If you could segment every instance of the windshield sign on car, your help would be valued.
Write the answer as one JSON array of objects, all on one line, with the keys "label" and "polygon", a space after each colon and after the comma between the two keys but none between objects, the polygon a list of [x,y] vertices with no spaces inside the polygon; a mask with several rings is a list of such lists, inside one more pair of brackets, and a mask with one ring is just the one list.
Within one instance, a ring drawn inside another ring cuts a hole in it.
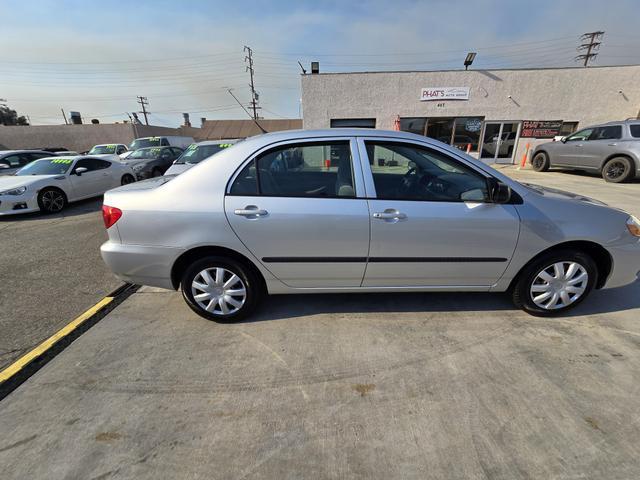
[{"label": "windshield sign on car", "polygon": [[73,162],[73,159],[61,158],[51,158],[45,159],[38,160],[27,165],[18,171],[16,175],[20,176],[33,175],[56,175],[65,174],[68,170]]}]

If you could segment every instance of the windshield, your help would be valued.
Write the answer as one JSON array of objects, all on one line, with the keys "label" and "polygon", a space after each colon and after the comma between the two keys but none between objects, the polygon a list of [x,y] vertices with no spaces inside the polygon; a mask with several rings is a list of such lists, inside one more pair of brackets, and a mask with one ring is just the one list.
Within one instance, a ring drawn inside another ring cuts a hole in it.
[{"label": "windshield", "polygon": [[117,145],[96,145],[90,150],[88,154],[92,155],[105,154],[115,154]]},{"label": "windshield", "polygon": [[41,159],[33,162],[27,165],[18,171],[16,175],[20,176],[35,175],[56,175],[65,174],[69,169],[74,160],[69,158],[49,158],[47,159]]},{"label": "windshield", "polygon": [[136,159],[154,159],[158,157],[162,149],[160,148],[146,148],[140,149],[135,151],[126,157],[125,161]]},{"label": "windshield", "polygon": [[220,151],[234,145],[232,144],[221,144],[203,145],[191,144],[174,163],[177,164],[196,164]]},{"label": "windshield", "polygon": [[129,150],[136,150],[141,148],[152,147],[161,145],[161,137],[150,137],[148,138],[142,138],[134,140],[129,146]]}]

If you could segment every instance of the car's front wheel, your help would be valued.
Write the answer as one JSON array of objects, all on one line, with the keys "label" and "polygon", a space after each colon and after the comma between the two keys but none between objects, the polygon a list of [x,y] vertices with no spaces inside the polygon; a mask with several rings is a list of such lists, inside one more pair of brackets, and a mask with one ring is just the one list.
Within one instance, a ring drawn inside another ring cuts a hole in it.
[{"label": "car's front wheel", "polygon": [[37,199],[40,210],[45,213],[57,213],[64,209],[67,204],[67,199],[65,194],[61,190],[54,188],[45,188],[39,192]]},{"label": "car's front wheel", "polygon": [[560,250],[546,253],[530,264],[522,271],[513,288],[512,295],[515,305],[534,315],[548,316],[562,313],[574,307],[586,298],[593,288],[597,278],[597,268],[592,258],[585,253],[568,250]]},{"label": "car's front wheel", "polygon": [[602,175],[605,181],[615,183],[622,183],[631,179],[634,175],[634,171],[632,161],[626,157],[614,157],[606,162],[602,171]]},{"label": "car's front wheel", "polygon": [[540,172],[544,172],[548,170],[550,165],[549,164],[549,160],[547,156],[544,152],[540,152],[535,154],[532,160],[532,167],[534,171]]},{"label": "car's front wheel", "polygon": [[253,271],[235,260],[223,257],[209,256],[196,261],[185,270],[181,280],[181,288],[184,299],[192,310],[203,317],[212,320],[224,322],[233,322],[245,318],[255,310],[261,295],[261,287],[258,279]]}]

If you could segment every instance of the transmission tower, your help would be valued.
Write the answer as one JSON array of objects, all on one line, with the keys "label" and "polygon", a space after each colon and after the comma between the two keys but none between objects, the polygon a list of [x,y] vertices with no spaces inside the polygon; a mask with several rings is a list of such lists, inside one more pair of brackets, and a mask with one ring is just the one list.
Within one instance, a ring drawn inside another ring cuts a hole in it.
[{"label": "transmission tower", "polygon": [[250,106],[253,112],[253,119],[256,120],[259,118],[257,112],[258,109],[261,109],[257,105],[259,98],[259,94],[255,91],[254,80],[254,71],[252,54],[252,50],[249,46],[244,46],[244,51],[248,53],[245,57],[245,62],[247,62],[246,71],[249,71],[250,75],[250,81],[251,97]]},{"label": "transmission tower", "polygon": [[596,32],[591,32],[581,35],[580,39],[583,43],[576,48],[580,52],[586,52],[580,54],[575,57],[575,61],[583,61],[583,66],[587,67],[590,61],[591,61],[597,57],[599,48],[602,42],[601,41],[605,32],[603,31],[594,31]]}]

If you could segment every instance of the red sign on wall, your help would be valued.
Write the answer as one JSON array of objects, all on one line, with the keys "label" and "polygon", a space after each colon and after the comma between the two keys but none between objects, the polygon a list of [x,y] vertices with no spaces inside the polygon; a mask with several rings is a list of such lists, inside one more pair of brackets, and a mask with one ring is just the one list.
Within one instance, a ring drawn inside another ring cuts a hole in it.
[{"label": "red sign on wall", "polygon": [[520,136],[528,138],[553,138],[559,135],[563,122],[562,120],[554,121],[537,121],[525,120],[523,122]]}]

